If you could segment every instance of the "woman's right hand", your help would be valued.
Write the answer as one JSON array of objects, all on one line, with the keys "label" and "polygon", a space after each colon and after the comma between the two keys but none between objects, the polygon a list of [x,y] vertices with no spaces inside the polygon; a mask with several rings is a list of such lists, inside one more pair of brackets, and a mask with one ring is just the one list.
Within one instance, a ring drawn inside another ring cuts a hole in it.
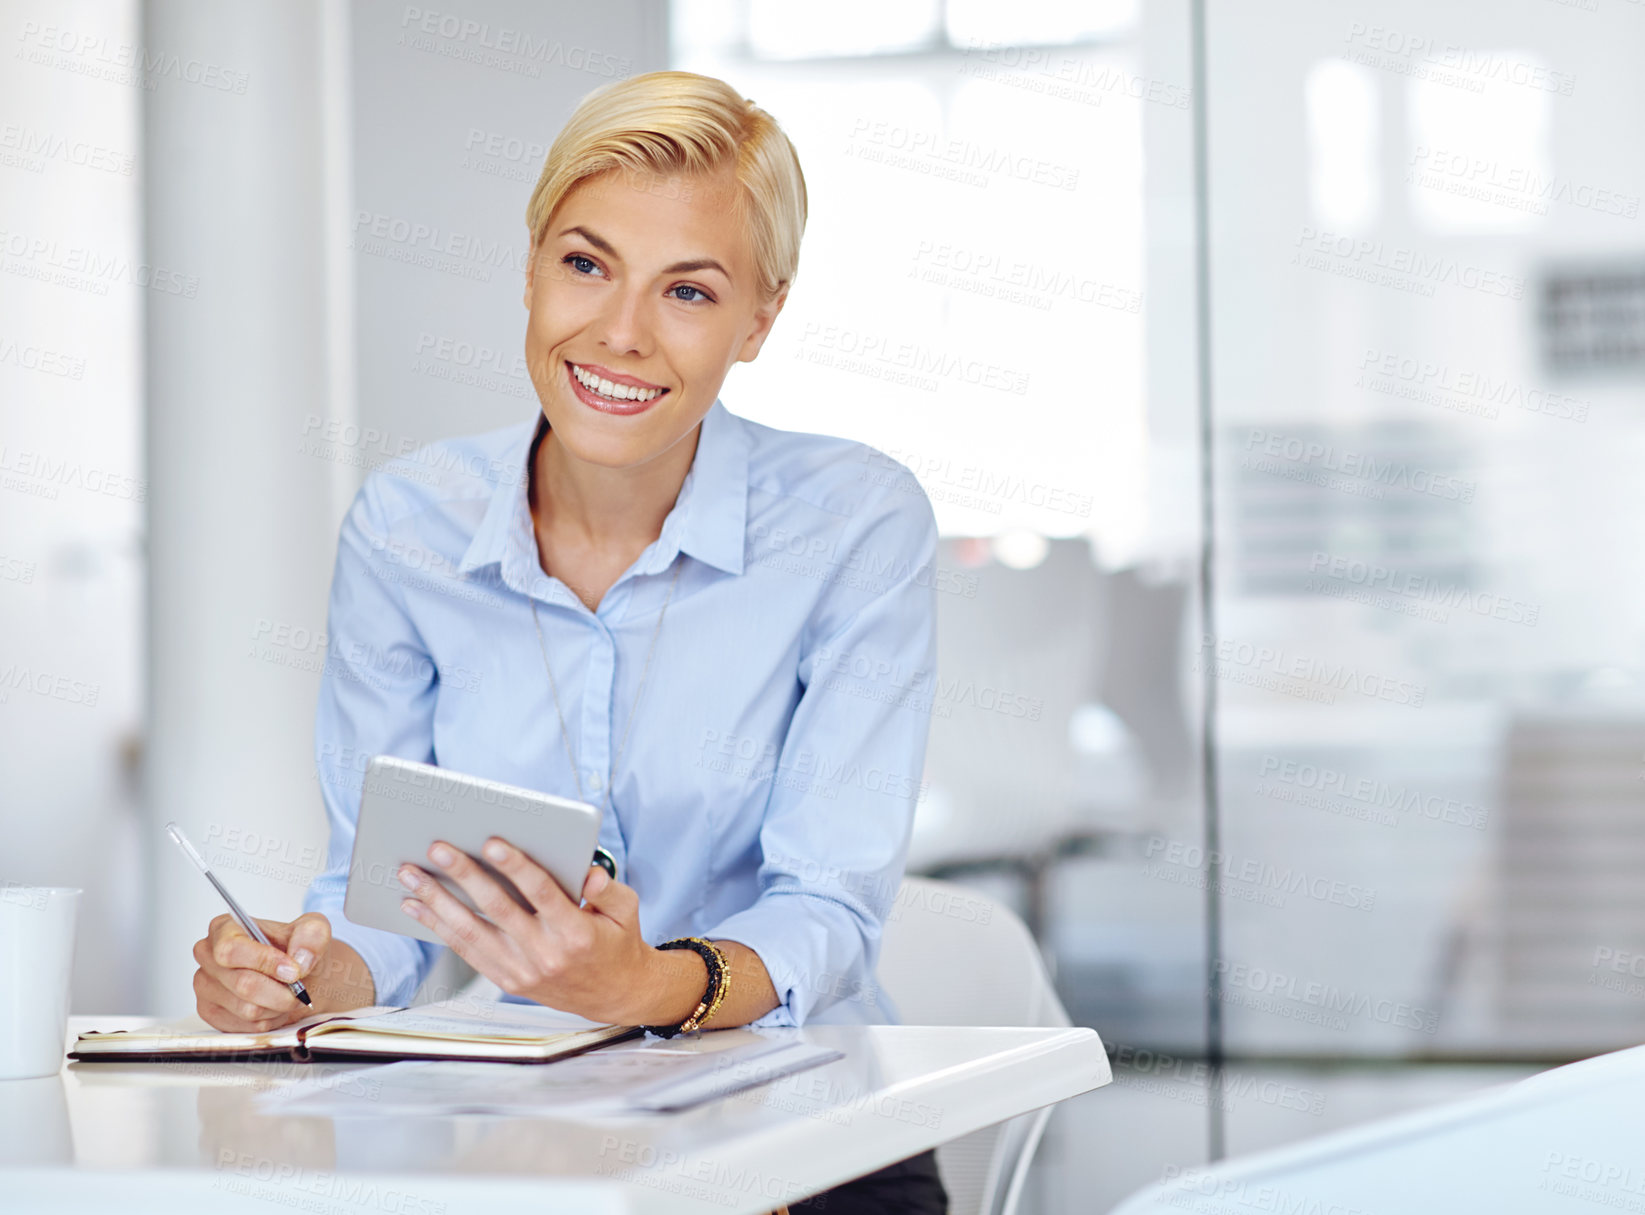
[{"label": "woman's right hand", "polygon": [[325,915],[313,911],[288,922],[256,920],[273,945],[263,945],[248,934],[232,916],[223,913],[212,920],[207,936],[196,942],[192,953],[199,966],[193,981],[198,1013],[211,1026],[229,1032],[266,1032],[324,1010],[320,996],[311,984],[305,984],[316,1005],[306,1006],[293,995],[288,983],[325,970],[333,945],[329,921]]}]

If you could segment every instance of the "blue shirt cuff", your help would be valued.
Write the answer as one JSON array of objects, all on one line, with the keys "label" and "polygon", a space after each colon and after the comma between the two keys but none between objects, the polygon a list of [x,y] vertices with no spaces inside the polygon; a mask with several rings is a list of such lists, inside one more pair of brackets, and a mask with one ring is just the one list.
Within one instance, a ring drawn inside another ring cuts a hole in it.
[{"label": "blue shirt cuff", "polygon": [[749,1024],[756,1027],[799,1027],[810,1022],[880,1024],[898,1019],[865,960],[858,917],[841,903],[804,894],[773,891],[761,895],[752,906],[734,914],[701,936],[735,941],[756,952],[766,969],[780,1001],[775,1009]]}]

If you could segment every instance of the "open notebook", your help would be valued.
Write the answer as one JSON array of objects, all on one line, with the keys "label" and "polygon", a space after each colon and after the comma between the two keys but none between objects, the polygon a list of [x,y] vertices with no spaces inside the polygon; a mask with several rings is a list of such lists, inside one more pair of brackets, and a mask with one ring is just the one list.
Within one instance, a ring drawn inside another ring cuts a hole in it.
[{"label": "open notebook", "polygon": [[539,1006],[502,1003],[464,1004],[460,1009],[438,1003],[411,1008],[369,1007],[342,1013],[321,1013],[265,1034],[218,1032],[196,1017],[125,1031],[81,1033],[68,1057],[82,1061],[186,1061],[267,1059],[298,1062],[361,1059],[383,1060],[428,1059],[543,1063],[644,1033],[639,1027],[598,1024]]}]

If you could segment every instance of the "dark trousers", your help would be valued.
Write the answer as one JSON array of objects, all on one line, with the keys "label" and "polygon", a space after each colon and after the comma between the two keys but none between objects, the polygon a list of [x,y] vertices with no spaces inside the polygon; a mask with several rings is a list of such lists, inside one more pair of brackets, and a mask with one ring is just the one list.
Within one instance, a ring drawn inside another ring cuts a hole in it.
[{"label": "dark trousers", "polygon": [[791,1204],[791,1211],[833,1215],[947,1215],[948,1197],[939,1175],[934,1151],[927,1151],[799,1202]]}]

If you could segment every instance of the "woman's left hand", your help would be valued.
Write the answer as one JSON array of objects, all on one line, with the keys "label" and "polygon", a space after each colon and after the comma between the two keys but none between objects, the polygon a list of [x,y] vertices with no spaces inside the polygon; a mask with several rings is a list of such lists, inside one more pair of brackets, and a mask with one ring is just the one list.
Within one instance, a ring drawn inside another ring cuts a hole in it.
[{"label": "woman's left hand", "polygon": [[506,992],[598,1021],[629,1024],[645,1023],[648,980],[656,953],[641,937],[636,890],[610,878],[602,868],[591,865],[581,893],[584,903],[580,908],[547,872],[512,845],[494,837],[485,843],[485,858],[520,890],[536,911],[526,911],[469,856],[442,840],[430,846],[429,859],[467,893],[491,923],[474,914],[423,869],[404,864],[398,874],[410,893],[401,908],[435,933],[463,960]]}]

